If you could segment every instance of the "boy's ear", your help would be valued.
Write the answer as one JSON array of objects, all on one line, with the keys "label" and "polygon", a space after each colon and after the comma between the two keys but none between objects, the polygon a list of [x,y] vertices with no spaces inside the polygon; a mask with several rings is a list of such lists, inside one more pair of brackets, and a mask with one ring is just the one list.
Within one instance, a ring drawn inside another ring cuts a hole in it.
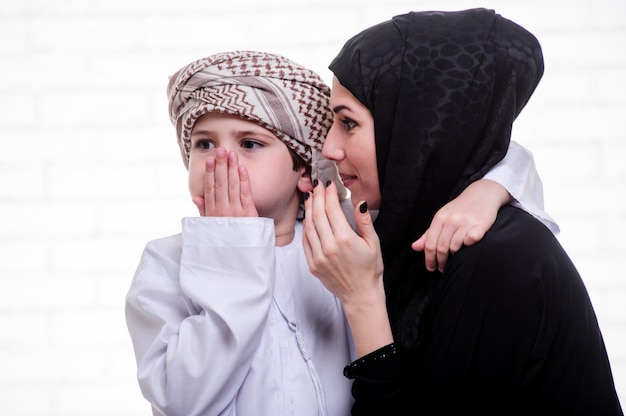
[{"label": "boy's ear", "polygon": [[313,189],[311,174],[310,170],[306,169],[301,175],[298,182],[298,189],[302,192],[311,192]]}]

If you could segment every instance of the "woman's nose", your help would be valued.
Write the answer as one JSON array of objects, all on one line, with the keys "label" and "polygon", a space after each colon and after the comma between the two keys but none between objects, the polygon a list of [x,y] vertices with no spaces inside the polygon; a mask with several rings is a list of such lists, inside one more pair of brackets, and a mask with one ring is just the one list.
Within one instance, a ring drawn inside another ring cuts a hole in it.
[{"label": "woman's nose", "polygon": [[327,159],[332,160],[337,160],[340,158],[340,154],[334,134],[334,128],[335,124],[333,123],[328,133],[322,148],[322,156]]}]

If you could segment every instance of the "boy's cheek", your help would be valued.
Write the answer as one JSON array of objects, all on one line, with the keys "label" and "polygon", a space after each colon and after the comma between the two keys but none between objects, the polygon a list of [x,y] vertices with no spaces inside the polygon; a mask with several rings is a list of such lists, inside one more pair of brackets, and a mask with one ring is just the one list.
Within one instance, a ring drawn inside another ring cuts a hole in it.
[{"label": "boy's cheek", "polygon": [[188,184],[189,190],[191,197],[204,197],[204,172],[197,173],[190,169],[188,177]]}]

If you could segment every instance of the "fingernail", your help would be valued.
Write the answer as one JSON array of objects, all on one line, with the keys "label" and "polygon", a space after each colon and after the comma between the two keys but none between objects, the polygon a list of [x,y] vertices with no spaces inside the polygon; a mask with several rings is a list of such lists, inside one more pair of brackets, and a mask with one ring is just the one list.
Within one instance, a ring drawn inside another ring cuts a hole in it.
[{"label": "fingernail", "polygon": [[326,188],[327,187],[331,184],[331,180],[327,180],[325,184]]},{"label": "fingernail", "polygon": [[304,192],[303,194],[303,198],[305,201],[309,199],[310,195],[310,193],[308,192]]},{"label": "fingernail", "polygon": [[367,202],[365,201],[360,205],[359,209],[361,213],[365,213],[366,212],[368,208],[367,206]]},{"label": "fingernail", "polygon": [[317,186],[319,182],[318,179],[314,179],[313,183],[313,187],[316,187]]}]

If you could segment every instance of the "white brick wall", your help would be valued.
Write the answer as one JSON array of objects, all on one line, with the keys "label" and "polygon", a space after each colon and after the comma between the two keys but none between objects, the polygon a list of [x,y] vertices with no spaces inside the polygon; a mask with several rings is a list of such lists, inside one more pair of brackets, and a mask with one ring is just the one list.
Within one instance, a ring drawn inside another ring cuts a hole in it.
[{"label": "white brick wall", "polygon": [[562,227],[561,240],[585,279],[603,330],[622,403],[626,403],[626,275],[621,262],[626,251],[626,145],[623,126],[626,115],[626,3],[622,0],[525,0],[445,1],[407,1],[343,0],[281,0],[222,2],[203,0],[1,0],[0,13],[0,413],[15,416],[147,415],[151,413],[136,384],[134,359],[123,316],[123,300],[145,241],[178,231],[180,217],[196,214],[187,196],[186,177],[166,111],[165,87],[168,75],[192,59],[227,49],[262,49],[281,53],[331,78],[326,66],[346,39],[360,29],[410,9],[456,9],[480,6],[492,7],[531,30],[542,41],[546,63],[546,75],[513,132],[516,140],[532,150],[544,182],[546,206]]}]

